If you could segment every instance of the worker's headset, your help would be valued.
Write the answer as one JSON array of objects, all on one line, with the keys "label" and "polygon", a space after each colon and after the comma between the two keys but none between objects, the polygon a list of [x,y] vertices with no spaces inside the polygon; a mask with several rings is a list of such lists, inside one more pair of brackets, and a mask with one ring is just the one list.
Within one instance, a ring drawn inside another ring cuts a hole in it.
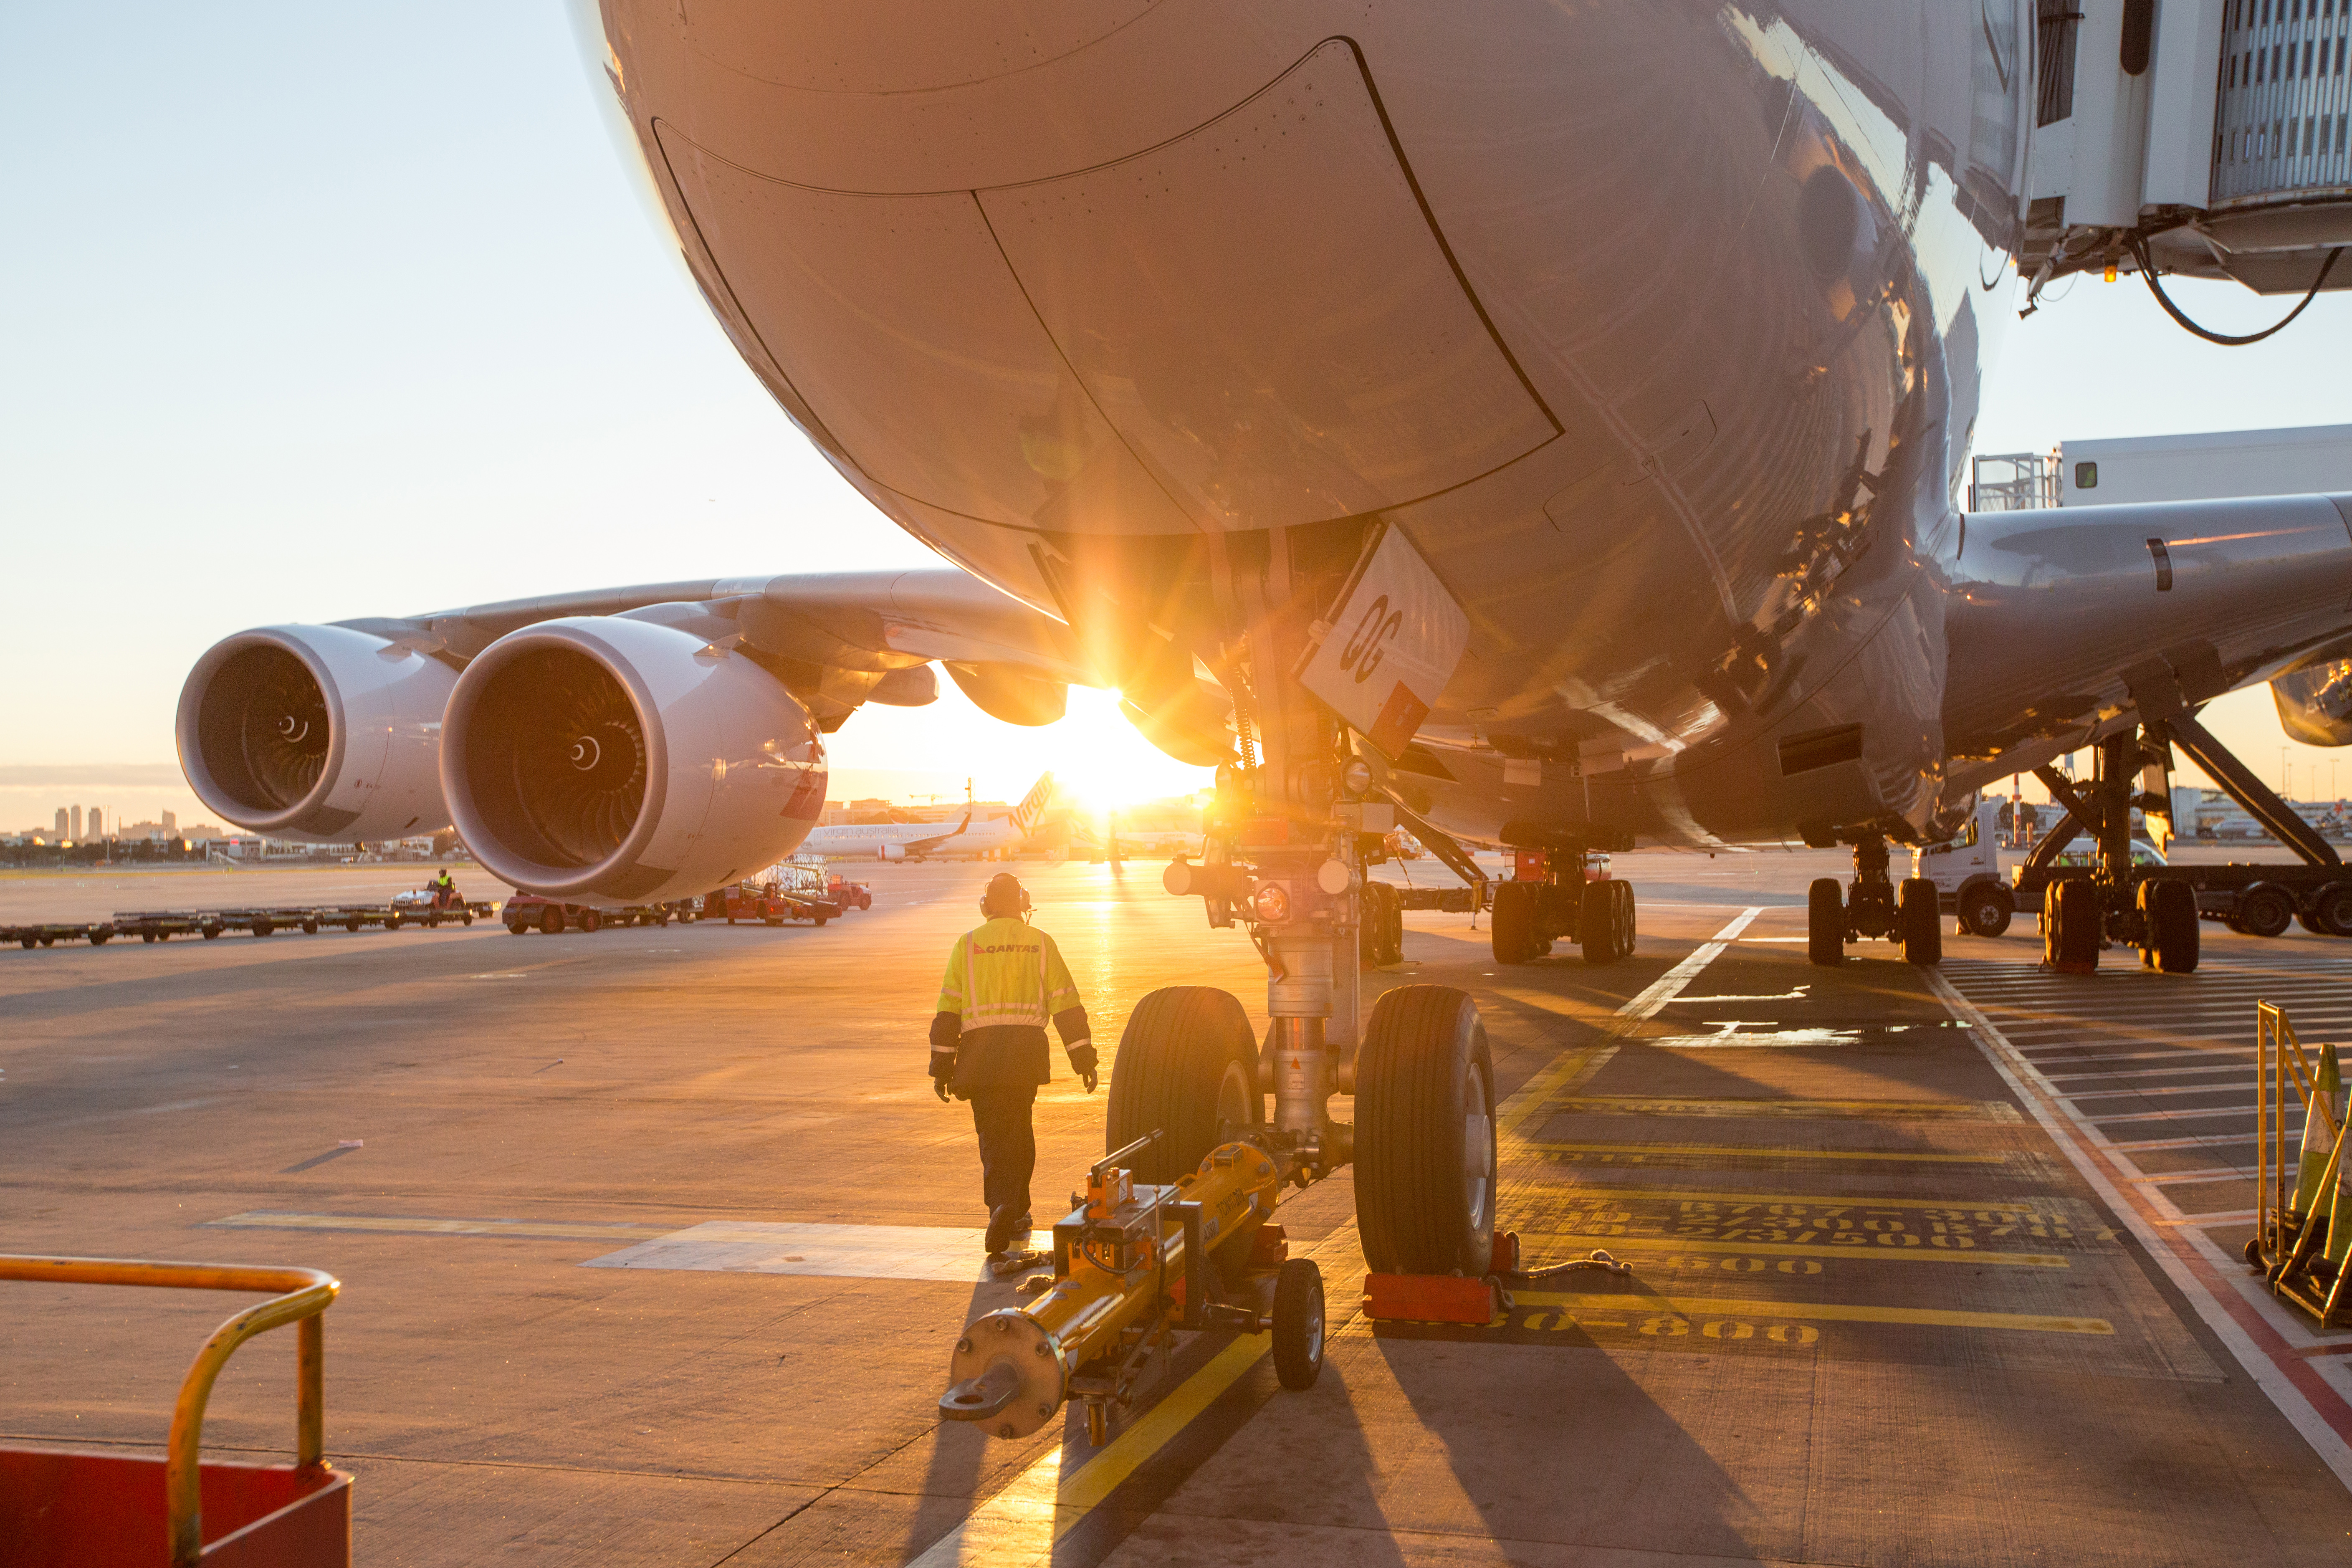
[{"label": "worker's headset", "polygon": [[1018,910],[1000,911],[1003,913],[1016,913],[1024,920],[1032,911],[1032,901],[1026,889],[1008,873],[993,879],[979,901],[979,907],[983,915],[998,919],[1001,912],[991,908],[992,900],[1001,884],[1009,883],[1013,891],[1019,893]]}]

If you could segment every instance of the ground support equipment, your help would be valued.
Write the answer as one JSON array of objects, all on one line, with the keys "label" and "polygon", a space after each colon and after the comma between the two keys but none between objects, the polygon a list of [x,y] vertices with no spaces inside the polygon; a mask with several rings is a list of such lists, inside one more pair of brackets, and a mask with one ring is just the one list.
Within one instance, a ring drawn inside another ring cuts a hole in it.
[{"label": "ground support equipment", "polygon": [[1883,937],[1897,943],[1906,961],[1925,967],[1940,963],[1942,933],[1938,890],[1932,879],[1907,878],[1897,887],[1891,876],[1889,851],[1884,837],[1872,832],[1853,838],[1854,879],[1843,889],[1835,879],[1816,879],[1808,889],[1808,958],[1814,965],[1835,966],[1843,963],[1846,942]]},{"label": "ground support equipment", "polygon": [[[2352,1226],[2352,1203],[2339,1199],[2350,1119],[2320,1087],[2315,1065],[2304,1050],[2283,1007],[2265,1002],[2257,1006],[2257,1224],[2243,1253],[2250,1267],[2265,1279],[2274,1294],[2314,1316],[2320,1330],[2352,1321],[2352,1301],[2346,1291],[2352,1267],[2337,1226]],[[2301,1135],[2315,1124],[2330,1146],[2307,1214],[2294,1207],[2301,1156],[2309,1154]],[[2286,1097],[2291,1086],[2297,1098],[2293,1103]],[[2290,1127],[2296,1138],[2290,1153]]]},{"label": "ground support equipment", "polygon": [[[0,1531],[12,1568],[84,1568],[89,1564],[167,1563],[173,1568],[211,1563],[253,1568],[346,1568],[351,1561],[351,1474],[331,1469],[323,1460],[323,1312],[340,1290],[339,1280],[315,1269],[92,1258],[0,1256],[0,1280],[162,1287],[269,1293],[271,1299],[240,1311],[220,1326],[199,1351],[181,1387],[163,1458],[0,1446]],[[298,1323],[298,1420],[294,1464],[262,1465],[201,1460],[202,1426],[210,1393],[231,1353],[249,1338],[287,1323]]]},{"label": "ground support equipment", "polygon": [[87,941],[92,945],[101,945],[119,933],[110,922],[36,922],[23,925],[0,925],[0,944],[14,941],[26,949],[51,946],[59,941]]},{"label": "ground support equipment", "polygon": [[354,932],[371,925],[393,931],[413,923],[431,928],[444,924],[469,925],[476,919],[491,919],[499,906],[488,901],[476,900],[436,910],[408,909],[397,904],[247,907],[211,910],[116,911],[105,921],[0,925],[0,943],[13,941],[26,948],[53,945],[57,941],[87,941],[95,946],[118,938],[156,942],[184,935],[212,940],[235,931],[266,938],[281,931],[314,933],[329,926]]},{"label": "ground support equipment", "polygon": [[1070,1215],[1053,1227],[1053,1281],[1028,1305],[989,1312],[968,1325],[956,1344],[940,1411],[948,1419],[980,1424],[993,1436],[1016,1438],[1040,1429],[1068,1401],[1084,1403],[1090,1443],[1106,1442],[1110,1423],[1132,1403],[1150,1373],[1168,1363],[1177,1331],[1219,1331],[1272,1334],[1277,1374],[1286,1388],[1308,1388],[1320,1373],[1325,1338],[1325,1305],[1320,1274],[1312,1260],[1289,1258],[1281,1227],[1267,1225],[1283,1177],[1274,1154],[1255,1142],[1237,1139],[1213,1149],[1195,1170],[1165,1185],[1136,1181],[1139,1159],[1169,1142],[1157,1131],[1096,1163]]}]

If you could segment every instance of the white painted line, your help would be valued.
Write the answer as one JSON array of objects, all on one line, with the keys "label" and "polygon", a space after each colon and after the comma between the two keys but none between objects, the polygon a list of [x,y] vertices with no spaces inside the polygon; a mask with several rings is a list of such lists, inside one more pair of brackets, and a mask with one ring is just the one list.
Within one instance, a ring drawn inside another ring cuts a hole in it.
[{"label": "white painted line", "polygon": [[1618,1017],[1634,1021],[1649,1019],[1673,1001],[1692,980],[1727,948],[1765,909],[1761,906],[1749,906],[1717,933],[1620,1009]]},{"label": "white painted line", "polygon": [[[2344,1485],[2352,1489],[2352,1406],[2282,1344],[2277,1354],[2256,1344],[2254,1331],[2283,1341],[2277,1327],[2242,1296],[2226,1304],[2210,1286],[2221,1278],[2193,1245],[2163,1234],[2158,1227],[2223,1223],[2228,1215],[2184,1216],[2157,1193],[2126,1194],[2102,1166],[2110,1160],[2126,1184],[2138,1172],[2088,1119],[2056,1097],[1989,1016],[1937,971],[1929,970],[1928,979],[1956,1017],[1971,1024],[1973,1039],[2001,1078],[2211,1330]],[[2315,1398],[2334,1406],[2324,1415]]]}]

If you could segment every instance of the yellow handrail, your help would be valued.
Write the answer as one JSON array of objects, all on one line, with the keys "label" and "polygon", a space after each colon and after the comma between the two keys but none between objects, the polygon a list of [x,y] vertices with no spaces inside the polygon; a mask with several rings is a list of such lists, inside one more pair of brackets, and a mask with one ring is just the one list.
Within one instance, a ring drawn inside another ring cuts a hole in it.
[{"label": "yellow handrail", "polygon": [[142,1286],[274,1293],[272,1299],[245,1310],[220,1325],[198,1352],[184,1381],[174,1407],[167,1445],[166,1499],[172,1568],[194,1568],[201,1555],[200,1446],[204,1415],[214,1384],[228,1358],[246,1341],[268,1330],[299,1321],[297,1468],[312,1469],[323,1464],[323,1312],[340,1292],[341,1281],[320,1270],[286,1267],[255,1267],[100,1258],[0,1255],[0,1280]]}]

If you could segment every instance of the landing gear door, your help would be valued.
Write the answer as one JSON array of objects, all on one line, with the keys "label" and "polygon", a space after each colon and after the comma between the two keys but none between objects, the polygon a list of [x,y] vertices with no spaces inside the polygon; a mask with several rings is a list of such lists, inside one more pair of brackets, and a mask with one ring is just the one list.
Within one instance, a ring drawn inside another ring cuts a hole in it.
[{"label": "landing gear door", "polygon": [[1466,645],[1467,617],[1406,536],[1383,521],[1366,549],[1297,670],[1301,684],[1391,762],[1402,755],[1455,669]]}]

